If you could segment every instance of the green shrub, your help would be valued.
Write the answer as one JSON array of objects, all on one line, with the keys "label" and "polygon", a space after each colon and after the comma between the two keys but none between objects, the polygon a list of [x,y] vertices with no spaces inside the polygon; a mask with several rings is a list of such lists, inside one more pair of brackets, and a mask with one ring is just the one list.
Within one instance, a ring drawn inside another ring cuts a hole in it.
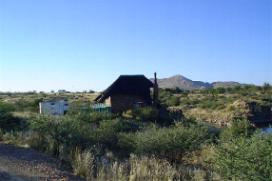
[{"label": "green shrub", "polygon": [[170,106],[178,106],[180,103],[180,98],[176,96],[170,96],[166,102],[167,105]]},{"label": "green shrub", "polygon": [[79,112],[75,114],[71,115],[70,113],[69,116],[74,118],[75,119],[87,122],[87,123],[91,123],[98,124],[100,121],[105,120],[110,120],[114,118],[114,117],[111,113],[103,112],[95,112],[92,111],[88,112]]},{"label": "green shrub", "polygon": [[15,108],[13,104],[11,104],[4,102],[0,101],[0,113],[3,114],[1,113],[11,112],[15,110]]},{"label": "green shrub", "polygon": [[121,153],[122,152],[119,148],[118,144],[118,135],[119,133],[130,132],[134,132],[138,130],[139,128],[138,124],[134,123],[136,122],[122,120],[118,119],[114,119],[116,120],[107,120],[101,121],[99,127],[91,133],[96,137],[94,139],[96,143],[100,145],[101,144],[106,148],[111,150],[116,151]]},{"label": "green shrub", "polygon": [[119,144],[122,148],[132,150],[136,153],[142,155],[155,155],[165,157],[174,160],[179,156],[188,151],[194,150],[199,148],[202,144],[210,140],[210,136],[207,127],[196,125],[191,125],[190,127],[186,127],[179,125],[175,127],[165,128],[157,128],[155,127],[147,129],[141,132],[137,132],[136,134],[131,133],[127,134],[120,134],[119,139]]},{"label": "green shrub", "polygon": [[271,90],[272,86],[268,83],[264,83],[263,85],[263,89],[264,91]]},{"label": "green shrub", "polygon": [[203,109],[207,109],[220,110],[225,108],[225,105],[223,100],[220,100],[220,101],[216,99],[205,99],[201,101],[198,104],[199,107]]},{"label": "green shrub", "polygon": [[20,98],[22,99],[17,100],[14,105],[16,111],[26,111],[35,112],[37,113],[39,109],[39,102],[43,101],[42,100],[42,98],[28,99]]},{"label": "green shrub", "polygon": [[153,122],[159,119],[159,112],[156,108],[150,107],[144,107],[142,108],[136,108],[132,110],[132,115],[134,119],[139,120],[145,122],[149,121]]},{"label": "green shrub", "polygon": [[4,131],[12,131],[17,130],[19,129],[21,124],[21,120],[13,116],[11,112],[15,110],[14,109],[13,105],[2,102],[0,102],[0,128]]},{"label": "green shrub", "polygon": [[220,94],[224,94],[226,91],[227,90],[223,87],[220,87],[216,88],[216,91]]},{"label": "green shrub", "polygon": [[47,116],[41,115],[43,116],[38,116],[31,119],[30,127],[32,131],[32,136],[29,137],[28,142],[31,147],[44,151],[57,156],[65,160],[69,159],[70,150],[74,149],[76,147],[83,149],[87,148],[93,145],[100,145],[104,149],[109,149],[118,152],[119,148],[117,144],[118,140],[117,135],[122,132],[134,132],[140,128],[136,122],[117,119],[109,120],[103,120],[99,122],[99,124],[92,125],[92,124],[80,119],[76,119],[70,116],[57,117]]},{"label": "green shrub", "polygon": [[233,120],[230,127],[226,128],[221,132],[220,136],[220,140],[222,140],[224,141],[239,137],[241,136],[246,137],[247,137],[253,134],[254,130],[254,129],[250,123],[249,121],[245,120]]},{"label": "green shrub", "polygon": [[[41,115],[43,116],[38,116],[31,119],[30,123],[30,127],[34,133],[36,137],[35,142],[38,149],[45,148],[45,150],[42,150],[58,156],[61,152],[60,147],[64,147],[68,150],[75,147],[83,148],[87,147],[91,143],[93,143],[90,133],[91,125],[83,121],[79,120],[75,120],[71,117],[59,117],[47,116]],[[40,142],[41,146],[36,144]]]},{"label": "green shrub", "polygon": [[110,120],[115,117],[110,113],[104,112],[91,112],[90,115],[90,122],[94,123],[98,123],[103,120]]},{"label": "green shrub", "polygon": [[272,180],[272,135],[267,135],[256,133],[250,138],[243,137],[243,136],[235,138],[226,142],[222,142],[216,149],[216,154],[214,160],[214,167],[217,172],[222,176],[224,180],[248,180],[261,181]]}]

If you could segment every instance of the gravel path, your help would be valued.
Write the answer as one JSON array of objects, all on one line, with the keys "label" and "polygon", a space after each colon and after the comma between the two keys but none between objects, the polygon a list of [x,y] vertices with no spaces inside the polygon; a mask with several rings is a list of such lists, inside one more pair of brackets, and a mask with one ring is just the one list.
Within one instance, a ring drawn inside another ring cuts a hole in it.
[{"label": "gravel path", "polygon": [[25,148],[17,147],[13,145],[4,144],[0,143],[0,181],[82,181],[84,180],[74,176],[67,171],[61,169],[60,165],[61,165],[59,161],[45,154],[41,153],[29,148]]}]

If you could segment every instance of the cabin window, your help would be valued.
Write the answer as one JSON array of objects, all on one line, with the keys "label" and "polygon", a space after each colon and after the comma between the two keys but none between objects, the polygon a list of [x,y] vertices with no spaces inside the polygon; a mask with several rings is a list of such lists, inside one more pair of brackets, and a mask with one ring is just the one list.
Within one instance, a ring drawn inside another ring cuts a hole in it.
[{"label": "cabin window", "polygon": [[135,108],[140,108],[145,106],[144,102],[136,102],[134,105]]}]

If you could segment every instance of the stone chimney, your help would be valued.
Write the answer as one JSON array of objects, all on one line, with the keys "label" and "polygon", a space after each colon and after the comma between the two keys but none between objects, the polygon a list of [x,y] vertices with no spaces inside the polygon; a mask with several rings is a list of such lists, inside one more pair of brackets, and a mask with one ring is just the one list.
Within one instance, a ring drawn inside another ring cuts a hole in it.
[{"label": "stone chimney", "polygon": [[154,83],[153,98],[153,103],[155,107],[158,105],[158,92],[159,94],[158,90],[157,75],[155,71],[154,76],[155,80],[154,78]]}]

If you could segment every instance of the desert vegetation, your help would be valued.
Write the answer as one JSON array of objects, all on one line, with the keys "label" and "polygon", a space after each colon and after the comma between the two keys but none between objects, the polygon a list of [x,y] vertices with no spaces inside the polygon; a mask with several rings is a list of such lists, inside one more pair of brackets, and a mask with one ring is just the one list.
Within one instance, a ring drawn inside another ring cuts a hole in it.
[{"label": "desert vegetation", "polygon": [[[263,132],[252,125],[252,120],[265,119],[266,108],[271,106],[272,88],[268,85],[260,87],[250,86],[227,88],[220,88],[205,90],[183,91],[178,89],[160,90],[160,101],[167,111],[162,113],[149,107],[130,110],[120,115],[95,112],[90,109],[77,109],[81,106],[75,106],[64,116],[38,115],[37,101],[53,95],[42,93],[0,93],[0,138],[1,142],[30,147],[58,158],[64,166],[72,169],[75,174],[87,180],[200,180],[272,180],[272,136]],[[69,101],[76,105],[88,105],[92,100],[92,93],[80,93],[76,94],[66,93],[65,95]],[[183,114],[171,114],[172,109],[181,109]]]},{"label": "desert vegetation", "polygon": [[270,84],[265,84],[262,86],[256,86],[250,85],[230,87],[225,88],[221,87],[210,89],[187,91],[183,91],[177,88],[175,89],[166,89],[160,91],[160,97],[161,101],[164,105],[177,108],[182,110],[184,114],[187,118],[191,118],[200,121],[205,121],[211,123],[220,127],[229,125],[232,120],[239,119],[245,119],[257,122],[259,121],[271,119],[271,98],[272,92]]}]

